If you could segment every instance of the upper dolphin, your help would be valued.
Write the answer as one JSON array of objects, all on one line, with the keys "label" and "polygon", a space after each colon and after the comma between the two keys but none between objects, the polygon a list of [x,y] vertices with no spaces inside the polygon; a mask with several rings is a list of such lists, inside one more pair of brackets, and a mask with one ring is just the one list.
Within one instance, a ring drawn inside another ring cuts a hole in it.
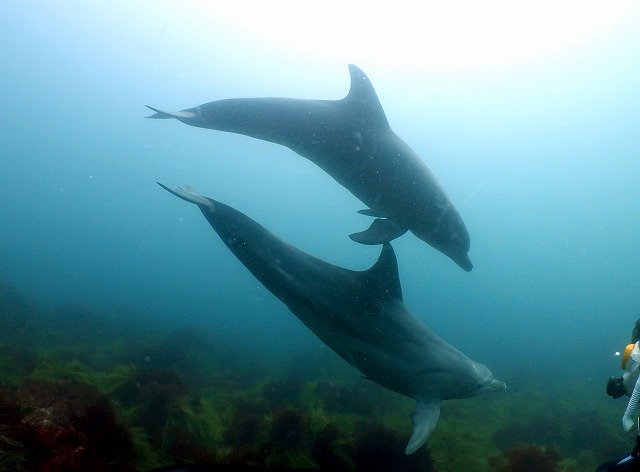
[{"label": "upper dolphin", "polygon": [[391,245],[385,242],[378,260],[369,270],[353,271],[333,265],[307,254],[284,241],[242,213],[217,201],[202,196],[190,190],[171,189],[160,184],[165,189],[184,200],[197,204],[209,223],[232,252],[268,290],[281,300],[299,319],[329,347],[368,378],[391,390],[417,400],[416,407],[412,415],[413,431],[406,449],[407,454],[414,452],[428,440],[435,428],[439,417],[441,400],[470,397],[486,391],[506,389],[505,384],[495,379],[487,367],[472,360],[440,338],[409,312],[403,301],[396,258]]},{"label": "upper dolphin", "polygon": [[355,241],[365,244],[380,244],[396,238],[408,230],[455,261],[463,270],[470,271],[473,266],[468,254],[470,243],[468,232],[461,217],[443,188],[423,161],[390,127],[377,95],[368,77],[356,66],[350,64],[351,86],[348,95],[341,100],[321,100],[278,98],[250,98],[218,100],[178,112],[168,112],[148,107],[157,113],[148,118],[175,118],[189,125],[240,134],[283,145],[315,163],[370,208],[360,212],[377,218],[367,230],[349,236]]}]

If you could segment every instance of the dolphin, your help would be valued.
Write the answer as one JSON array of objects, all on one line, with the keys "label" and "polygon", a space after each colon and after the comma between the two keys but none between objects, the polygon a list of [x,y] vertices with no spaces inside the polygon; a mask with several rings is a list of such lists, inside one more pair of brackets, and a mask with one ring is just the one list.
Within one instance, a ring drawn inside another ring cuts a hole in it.
[{"label": "dolphin", "polygon": [[390,243],[384,243],[378,261],[366,271],[355,271],[339,267],[309,255],[281,239],[242,213],[220,202],[200,195],[191,189],[171,189],[159,183],[167,191],[198,206],[209,223],[232,252],[267,289],[280,300],[324,343],[369,379],[388,389],[416,400],[416,407],[412,414],[413,431],[405,452],[409,455],[426,443],[436,427],[442,400],[466,398],[485,392],[506,389],[505,383],[496,380],[488,368],[472,360],[432,332],[408,310],[403,301],[395,253]]},{"label": "dolphin", "polygon": [[365,244],[380,244],[391,241],[409,230],[418,237],[449,257],[465,270],[470,271],[473,266],[468,254],[470,243],[468,231],[461,217],[442,186],[419,156],[391,129],[376,93],[368,77],[356,66],[350,65],[351,84],[349,94],[341,100],[317,100],[282,98],[251,98],[219,100],[176,112],[163,111],[147,106],[156,113],[148,117],[156,119],[175,118],[188,125],[240,134],[283,145],[316,164],[369,207],[359,213],[376,218],[367,230],[349,235],[354,241]]}]

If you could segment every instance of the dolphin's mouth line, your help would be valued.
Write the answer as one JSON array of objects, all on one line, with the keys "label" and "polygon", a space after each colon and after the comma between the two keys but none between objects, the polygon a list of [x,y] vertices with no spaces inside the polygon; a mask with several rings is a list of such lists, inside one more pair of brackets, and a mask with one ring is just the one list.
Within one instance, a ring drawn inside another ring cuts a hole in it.
[{"label": "dolphin's mouth line", "polygon": [[479,385],[480,390],[487,391],[501,391],[507,389],[506,383],[495,379],[496,378],[492,378]]}]

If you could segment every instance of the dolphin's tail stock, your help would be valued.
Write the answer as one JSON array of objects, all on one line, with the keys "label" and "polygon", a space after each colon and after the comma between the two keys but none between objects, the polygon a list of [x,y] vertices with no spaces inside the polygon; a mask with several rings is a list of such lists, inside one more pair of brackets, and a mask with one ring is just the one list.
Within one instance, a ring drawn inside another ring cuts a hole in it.
[{"label": "dolphin's tail stock", "polygon": [[163,111],[147,105],[144,105],[156,113],[145,118],[156,119],[168,119],[172,118],[181,119],[192,119],[196,117],[195,113],[187,111],[181,111],[175,112]]}]

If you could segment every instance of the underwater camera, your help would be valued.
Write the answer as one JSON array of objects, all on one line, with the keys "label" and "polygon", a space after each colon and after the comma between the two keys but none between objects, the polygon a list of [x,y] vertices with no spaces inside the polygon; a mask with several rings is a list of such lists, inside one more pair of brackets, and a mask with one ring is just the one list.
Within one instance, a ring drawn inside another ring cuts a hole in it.
[{"label": "underwater camera", "polygon": [[612,376],[608,379],[606,391],[608,395],[615,399],[622,397],[626,392],[622,377],[616,377]]}]

